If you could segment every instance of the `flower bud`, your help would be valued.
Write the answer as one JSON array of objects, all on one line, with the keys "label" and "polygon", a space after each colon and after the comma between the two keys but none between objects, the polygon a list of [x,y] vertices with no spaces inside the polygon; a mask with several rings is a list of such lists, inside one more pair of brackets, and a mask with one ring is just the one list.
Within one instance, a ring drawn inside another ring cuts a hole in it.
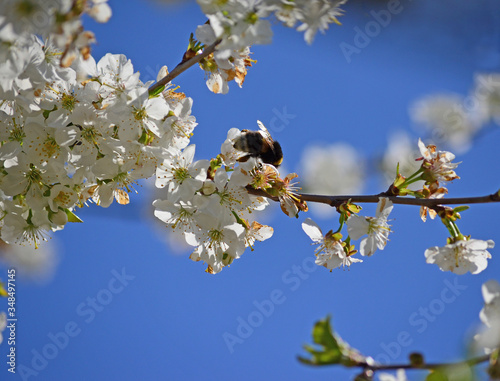
[{"label": "flower bud", "polygon": [[424,357],[421,353],[415,352],[409,354],[409,360],[411,365],[415,367],[422,367],[425,363]]}]

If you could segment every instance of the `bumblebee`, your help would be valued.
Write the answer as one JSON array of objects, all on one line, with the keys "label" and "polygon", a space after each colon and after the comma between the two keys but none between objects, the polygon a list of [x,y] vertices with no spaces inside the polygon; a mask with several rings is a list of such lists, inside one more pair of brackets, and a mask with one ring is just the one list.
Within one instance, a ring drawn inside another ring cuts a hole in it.
[{"label": "bumblebee", "polygon": [[273,140],[270,134],[264,125],[259,121],[257,121],[260,131],[243,130],[240,136],[234,141],[233,146],[236,149],[247,153],[249,154],[240,158],[239,161],[246,161],[251,157],[259,158],[265,163],[278,167],[283,162],[283,154],[281,146],[278,142]]}]

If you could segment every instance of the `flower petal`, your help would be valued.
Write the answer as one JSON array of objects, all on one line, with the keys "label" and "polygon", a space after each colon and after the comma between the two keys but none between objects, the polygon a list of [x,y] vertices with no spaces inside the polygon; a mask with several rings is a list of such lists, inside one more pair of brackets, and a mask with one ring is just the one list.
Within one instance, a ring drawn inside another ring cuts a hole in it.
[{"label": "flower petal", "polygon": [[323,241],[323,235],[321,230],[317,224],[310,218],[307,218],[302,224],[302,228],[306,234],[310,237],[312,241],[316,242],[320,242]]}]

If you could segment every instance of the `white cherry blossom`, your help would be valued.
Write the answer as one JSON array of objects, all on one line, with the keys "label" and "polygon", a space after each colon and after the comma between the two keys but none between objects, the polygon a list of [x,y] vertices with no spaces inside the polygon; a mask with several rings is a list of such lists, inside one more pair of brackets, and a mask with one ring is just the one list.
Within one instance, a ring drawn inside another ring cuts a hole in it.
[{"label": "white cherry blossom", "polygon": [[207,272],[212,273],[217,273],[221,271],[223,267],[230,265],[233,261],[241,256],[245,249],[245,228],[237,222],[225,226],[221,223],[215,225],[212,217],[207,216],[207,218],[199,219],[203,227],[210,227],[202,242],[193,252],[189,257],[194,261],[203,261],[209,265]]},{"label": "white cherry blossom", "polygon": [[304,39],[311,45],[318,30],[324,33],[332,22],[338,23],[337,17],[342,15],[342,11],[338,8],[348,0],[336,0],[332,1],[316,0],[307,1],[299,14],[298,18],[302,23],[297,29],[297,31],[305,31]]},{"label": "white cherry blossom", "polygon": [[340,241],[335,239],[331,231],[324,236],[319,226],[311,219],[307,218],[302,224],[302,228],[306,234],[310,237],[314,245],[318,245],[315,251],[316,258],[315,263],[318,265],[323,266],[330,270],[341,266],[348,267],[353,263],[362,262],[362,260],[347,255]]},{"label": "white cherry blossom", "polygon": [[429,183],[436,182],[448,182],[459,178],[456,174],[454,170],[460,163],[451,163],[455,158],[454,154],[450,152],[437,150],[436,146],[432,145],[425,146],[423,142],[419,138],[418,145],[423,160],[422,167],[424,171],[424,179]]},{"label": "white cherry blossom", "polygon": [[494,241],[490,240],[486,241],[474,239],[457,239],[455,242],[448,244],[443,247],[431,247],[425,251],[426,262],[432,264],[437,264],[442,271],[450,271],[456,274],[461,275],[468,272],[475,274],[482,272],[487,266],[487,261],[491,256],[487,249],[494,248]]},{"label": "white cherry blossom", "polygon": [[389,215],[393,208],[393,204],[389,199],[381,197],[377,205],[376,216],[374,217],[363,217],[356,214],[352,215],[347,221],[348,231],[350,237],[354,240],[360,239],[363,235],[367,235],[367,237],[363,238],[360,243],[360,254],[364,256],[372,256],[377,249],[382,250],[384,249],[387,242],[389,233],[391,232],[389,223],[387,223]]},{"label": "white cherry blossom", "polygon": [[176,233],[182,233],[186,242],[192,246],[198,246],[200,243],[197,238],[201,236],[201,231],[196,219],[195,212],[196,214],[196,208],[190,201],[188,202],[180,201],[175,203],[169,200],[156,200],[152,203],[155,208],[154,215],[163,222]]},{"label": "white cherry blossom", "polygon": [[209,161],[203,160],[193,162],[195,151],[195,145],[191,145],[184,150],[179,156],[172,156],[167,158],[160,164],[156,170],[156,187],[161,188],[165,187],[168,193],[168,197],[173,203],[181,199],[186,200],[190,200],[197,190],[201,188],[206,178]]}]

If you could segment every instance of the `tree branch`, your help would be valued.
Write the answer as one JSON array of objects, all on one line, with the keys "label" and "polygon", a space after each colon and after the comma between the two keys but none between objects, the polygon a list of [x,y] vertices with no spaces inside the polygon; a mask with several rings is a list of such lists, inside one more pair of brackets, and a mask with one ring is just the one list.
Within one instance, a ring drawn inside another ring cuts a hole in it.
[{"label": "tree branch", "polygon": [[299,194],[300,199],[304,201],[324,203],[333,207],[339,205],[345,201],[350,200],[355,203],[378,203],[380,197],[386,197],[395,204],[425,206],[430,208],[434,208],[441,205],[460,204],[474,204],[483,203],[500,202],[500,195],[496,193],[484,196],[472,197],[443,198],[439,199],[424,199],[395,196],[390,196],[385,193],[381,193],[377,195],[349,195],[333,196],[304,194]]},{"label": "tree branch", "polygon": [[[425,206],[434,209],[438,209],[443,205],[449,205],[454,204],[458,205],[469,204],[500,202],[500,194],[496,192],[487,196],[469,197],[443,198],[439,199],[422,199],[389,195],[386,191],[376,195],[340,195],[336,196],[307,194],[300,194],[296,195],[303,201],[321,203],[336,207],[344,202],[350,200],[354,203],[378,203],[380,197],[386,197],[395,204]],[[275,201],[279,201],[277,197],[272,197],[262,190],[258,190],[246,187],[250,194],[267,197]]]},{"label": "tree branch", "polygon": [[484,355],[476,357],[456,362],[446,363],[432,363],[419,365],[411,364],[397,364],[383,365],[385,364],[372,365],[365,363],[361,363],[358,365],[373,371],[387,370],[408,369],[424,369],[431,370],[451,366],[463,365],[474,366],[479,364],[490,360],[490,355]]},{"label": "tree branch", "polygon": [[176,77],[185,71],[192,66],[200,62],[204,58],[214,52],[216,47],[220,43],[221,39],[214,42],[214,43],[207,47],[205,47],[202,53],[198,54],[191,58],[178,64],[174,69],[159,81],[152,85],[150,87],[148,90],[150,94],[170,82]]}]

